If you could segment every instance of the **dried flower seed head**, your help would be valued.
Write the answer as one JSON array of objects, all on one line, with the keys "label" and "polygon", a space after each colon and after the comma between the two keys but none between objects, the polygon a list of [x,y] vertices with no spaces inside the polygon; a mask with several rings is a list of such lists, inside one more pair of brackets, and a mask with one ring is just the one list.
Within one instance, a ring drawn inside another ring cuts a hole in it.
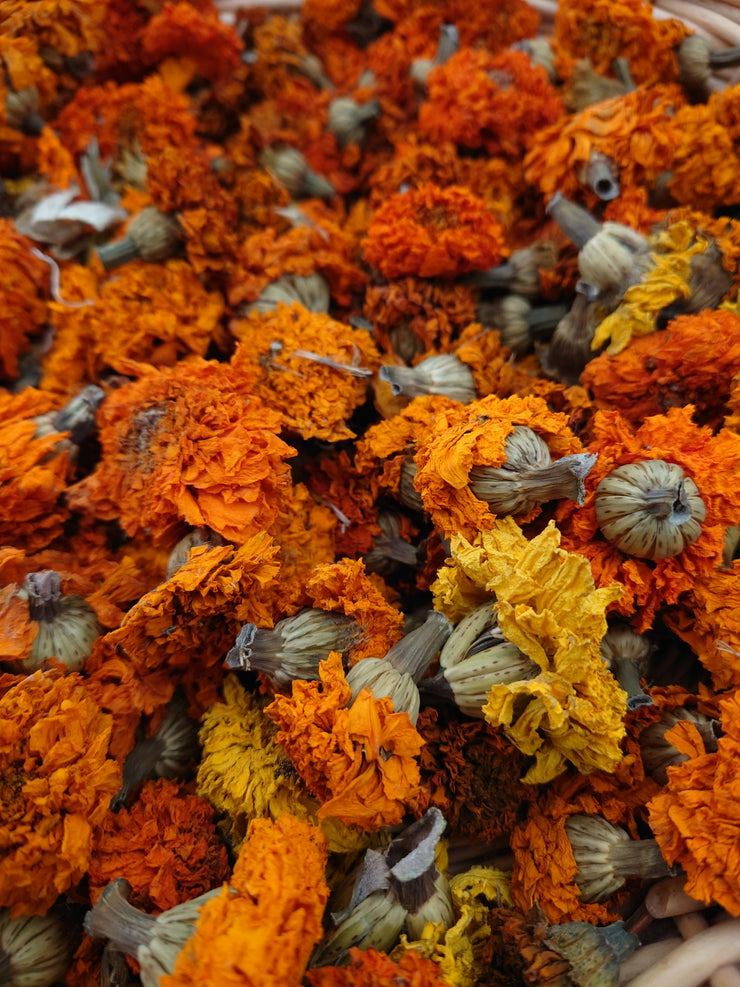
[{"label": "dried flower seed head", "polygon": [[0,983],[6,987],[49,987],[63,978],[70,964],[75,943],[74,936],[70,934],[70,930],[57,912],[51,911],[44,916],[33,916],[21,915],[11,919],[10,909],[0,909]]},{"label": "dried flower seed head", "polygon": [[562,304],[556,304],[533,307],[529,301],[521,295],[511,294],[493,301],[480,301],[476,307],[476,316],[482,324],[492,326],[498,330],[502,345],[512,350],[519,355],[523,355],[540,336],[549,336],[567,313],[567,307]]},{"label": "dried flower seed head", "polygon": [[513,50],[520,50],[527,54],[533,66],[541,66],[545,71],[550,82],[555,85],[559,80],[557,69],[555,63],[555,56],[551,42],[547,37],[541,35],[533,38],[527,38],[512,45]]},{"label": "dried flower seed head", "polygon": [[637,633],[625,624],[611,624],[600,645],[601,654],[610,670],[620,685],[628,695],[627,709],[632,710],[645,706],[653,706],[653,700],[643,689],[640,681],[645,675],[648,660],[655,647],[644,636]]},{"label": "dried flower seed head", "polygon": [[544,372],[549,375],[562,377],[567,383],[576,383],[585,366],[594,356],[592,345],[597,326],[596,304],[579,291],[576,295],[570,310],[559,320],[547,349],[539,353]]},{"label": "dried flower seed head", "polygon": [[105,395],[102,389],[95,385],[89,385],[73,397],[61,410],[48,412],[35,418],[36,426],[35,438],[41,438],[68,431],[69,437],[60,440],[56,446],[58,452],[66,451],[72,461],[76,461],[79,446],[96,432],[97,426],[96,412]]},{"label": "dried flower seed head", "polygon": [[381,530],[380,534],[374,538],[372,546],[364,555],[365,568],[368,573],[377,573],[385,578],[397,570],[400,565],[415,567],[419,561],[419,549],[402,536],[399,515],[392,511],[381,511],[378,516],[377,523]]},{"label": "dried flower seed head", "polygon": [[445,874],[438,871],[434,886],[433,891],[417,910],[409,912],[406,918],[406,930],[411,941],[423,938],[424,927],[428,924],[441,925],[444,930],[451,928],[455,922],[455,911],[449,882]]},{"label": "dried flower seed head", "polygon": [[664,859],[655,839],[632,840],[626,831],[610,823],[601,816],[576,813],[567,819],[565,828],[578,868],[576,879],[583,902],[600,902],[619,889],[628,878],[655,879],[672,875],[671,869]]},{"label": "dried flower seed head", "polygon": [[639,938],[625,929],[622,921],[600,928],[582,920],[548,927],[545,944],[567,959],[570,965],[568,973],[569,982],[582,987],[606,987],[610,984],[617,984],[619,980],[620,965],[640,944]]},{"label": "dried flower seed head", "polygon": [[234,669],[263,671],[278,687],[286,687],[296,679],[319,680],[319,665],[332,651],[345,654],[362,639],[362,631],[354,619],[343,614],[305,607],[299,613],[278,622],[272,630],[261,629],[250,623],[244,625],[237,636],[235,645],[226,656],[227,666]]},{"label": "dried flower seed head", "polygon": [[419,691],[411,675],[399,671],[382,658],[364,658],[356,663],[347,673],[346,680],[352,691],[352,702],[356,699],[363,689],[369,689],[377,700],[386,696],[392,701],[394,712],[407,712],[412,724],[416,725],[420,708],[420,700]]},{"label": "dried flower seed head", "polygon": [[155,916],[146,914],[129,903],[131,887],[122,877],[108,885],[94,907],[85,916],[84,929],[92,938],[106,939],[122,952],[137,960],[141,967],[141,976],[143,987],[159,987],[160,978],[173,972],[180,951],[193,934],[202,906],[222,893],[220,887]]},{"label": "dried flower seed head", "polygon": [[417,490],[414,483],[418,470],[413,458],[408,458],[402,463],[400,471],[399,486],[397,495],[400,503],[409,508],[420,513],[424,513],[425,509],[421,495]]},{"label": "dried flower seed head", "polygon": [[360,144],[366,136],[367,124],[381,114],[381,104],[375,99],[361,105],[349,97],[337,97],[329,103],[328,114],[328,130],[336,136],[338,145],[342,147],[354,143]]},{"label": "dried flower seed head", "polygon": [[574,114],[579,113],[595,103],[621,96],[627,92],[628,88],[623,81],[597,73],[590,62],[587,58],[576,60],[572,73],[565,86],[564,100],[569,111]]},{"label": "dried flower seed head", "polygon": [[615,469],[598,484],[594,503],[597,522],[604,536],[619,549],[629,555],[652,560],[661,560],[677,555],[699,538],[702,524],[706,516],[706,509],[696,484],[678,465],[658,459],[623,465]]},{"label": "dried flower seed head", "polygon": [[192,549],[199,546],[213,547],[226,545],[226,541],[216,532],[205,526],[194,528],[177,543],[169,555],[167,566],[167,579],[169,579],[187,562]]},{"label": "dried flower seed head", "polygon": [[181,245],[183,233],[179,223],[175,217],[162,212],[154,206],[148,206],[134,217],[129,224],[126,237],[122,240],[104,245],[96,250],[107,271],[136,259],[140,259],[149,262],[163,261],[175,255]]},{"label": "dried flower seed head", "polygon": [[267,147],[260,156],[260,164],[283,184],[290,194],[295,197],[307,197],[330,198],[336,193],[331,183],[311,169],[303,154],[294,147]]},{"label": "dried flower seed head", "polygon": [[275,311],[280,304],[289,305],[299,303],[310,312],[328,314],[330,305],[330,292],[328,282],[321,274],[315,272],[309,275],[286,274],[269,284],[261,293],[257,301],[247,307],[244,314],[248,315],[254,312],[261,315],[265,313]]},{"label": "dried flower seed head", "polygon": [[519,515],[528,513],[538,506],[552,500],[573,499],[581,505],[585,497],[584,481],[597,459],[596,453],[574,453],[553,462],[547,444],[536,432],[525,426],[516,426],[505,442],[506,459],[502,467],[474,466],[469,472],[469,486],[475,496],[489,505],[492,512],[502,515]]},{"label": "dried flower seed head", "polygon": [[552,240],[542,240],[513,252],[506,262],[483,272],[476,272],[465,277],[462,282],[478,287],[509,291],[514,296],[523,296],[528,299],[536,297],[541,289],[539,274],[540,269],[552,269],[557,261],[557,249]]},{"label": "dried flower seed head", "polygon": [[679,81],[691,95],[705,96],[711,75],[718,70],[736,66],[740,63],[740,48],[735,47],[720,51],[713,51],[709,42],[700,34],[691,34],[684,38],[676,50],[676,55],[679,65]]},{"label": "dried flower seed head", "polygon": [[417,684],[422,678],[435,657],[452,633],[452,624],[446,616],[438,611],[430,611],[422,624],[409,632],[386,653],[385,660],[399,671],[410,675]]},{"label": "dried flower seed head", "polygon": [[443,354],[428,357],[412,368],[388,364],[381,366],[379,373],[380,379],[390,384],[394,396],[404,395],[409,398],[427,395],[442,395],[466,404],[475,399],[477,395],[472,370],[454,354]]},{"label": "dried flower seed head", "polygon": [[417,926],[425,914],[434,915],[448,928],[454,921],[451,898],[446,881],[438,888],[439,871],[435,862],[437,845],[446,825],[440,810],[433,807],[421,818],[406,828],[382,851],[368,850],[355,881],[349,905],[334,916],[337,926],[327,937],[312,960],[312,967],[333,964],[345,958],[351,948],[387,950],[393,944],[410,913],[417,916]]},{"label": "dried flower seed head", "polygon": [[30,620],[37,623],[38,629],[27,659],[21,661],[24,671],[32,671],[41,666],[46,659],[56,657],[72,671],[81,669],[89,656],[94,642],[104,632],[92,608],[80,595],[61,595],[61,577],[53,569],[29,574],[17,595],[27,601]]},{"label": "dried flower seed head", "polygon": [[6,121],[9,126],[19,130],[27,136],[38,137],[44,128],[45,123],[39,111],[39,94],[35,85],[16,91],[12,90],[8,92],[5,103],[6,115]]},{"label": "dried flower seed head", "polygon": [[717,750],[717,741],[719,733],[719,722],[695,709],[680,707],[674,710],[665,709],[661,713],[660,719],[641,730],[638,738],[644,767],[648,774],[661,785],[665,785],[668,780],[667,768],[689,760],[689,755],[675,747],[666,737],[666,733],[679,723],[689,722],[698,730],[706,752],[714,754]]},{"label": "dried flower seed head", "polygon": [[437,49],[434,58],[416,58],[411,64],[409,71],[410,77],[420,90],[424,90],[429,74],[435,66],[444,64],[458,51],[460,42],[458,28],[453,24],[441,24],[440,33]]},{"label": "dried flower seed head", "polygon": [[124,763],[122,786],[110,804],[114,812],[120,809],[134,790],[145,778],[157,778],[173,779],[185,776],[200,754],[198,739],[199,724],[187,716],[187,703],[179,692],[171,701],[165,718],[154,736],[149,738],[143,737],[139,738],[133,750],[128,754]]}]

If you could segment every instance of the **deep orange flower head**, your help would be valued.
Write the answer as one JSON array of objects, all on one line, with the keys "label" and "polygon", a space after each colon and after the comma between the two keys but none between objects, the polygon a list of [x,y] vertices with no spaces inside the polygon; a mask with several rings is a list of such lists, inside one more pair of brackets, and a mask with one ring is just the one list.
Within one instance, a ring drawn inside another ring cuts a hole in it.
[{"label": "deep orange flower head", "polygon": [[582,383],[593,393],[596,406],[618,411],[627,420],[638,426],[648,416],[664,413],[671,407],[694,406],[696,421],[716,428],[722,423],[734,376],[740,373],[740,315],[728,310],[718,309],[678,317],[672,320],[664,331],[634,339],[618,354],[603,353],[588,363],[581,376]]},{"label": "deep orange flower head", "polygon": [[474,466],[500,467],[506,460],[505,443],[516,425],[527,426],[543,438],[554,458],[582,452],[582,445],[567,425],[567,415],[551,411],[544,399],[533,396],[500,398],[491,395],[466,405],[451,401],[448,409],[440,409],[419,445],[415,458],[418,469],[415,485],[421,496],[425,507],[438,527],[448,535],[459,533],[471,538],[475,531],[492,527],[496,516],[485,502],[477,498],[469,487],[469,475]]},{"label": "deep orange flower head", "polygon": [[[700,579],[722,562],[725,529],[740,522],[740,489],[733,479],[740,456],[740,436],[724,429],[714,436],[709,428],[697,426],[692,419],[693,407],[671,408],[667,414],[650,417],[636,431],[615,411],[596,413],[593,420],[593,439],[588,448],[600,456],[586,481],[587,495],[583,506],[577,509],[564,501],[558,508],[558,525],[563,533],[563,546],[589,558],[597,585],[604,586],[616,579],[627,590],[613,607],[627,616],[635,615],[633,623],[638,631],[648,629],[659,606],[674,603]],[[601,535],[596,519],[594,500],[596,486],[613,470],[621,465],[654,459],[660,459],[679,465],[696,484],[706,508],[706,520],[702,523],[700,537],[676,556],[656,561],[649,561],[624,554]]]},{"label": "deep orange flower head", "polygon": [[108,883],[123,876],[132,887],[130,903],[150,913],[166,910],[209,891],[227,879],[230,872],[227,853],[214,825],[214,809],[204,798],[188,792],[176,782],[162,779],[145,783],[133,805],[116,813],[110,810],[104,820],[89,868],[89,879],[92,902],[96,901]]},{"label": "deep orange flower head", "polygon": [[71,5],[61,0],[42,0],[29,4],[21,0],[3,0],[0,12],[4,34],[31,37],[40,48],[51,47],[61,56],[74,57],[85,52],[97,52],[105,40],[103,25],[106,9],[94,0],[82,0]]},{"label": "deep orange flower head", "polygon": [[631,75],[637,84],[646,85],[672,81],[677,77],[678,69],[674,49],[690,32],[678,18],[658,19],[653,17],[651,4],[638,0],[590,0],[586,4],[579,0],[565,0],[556,7],[554,35],[557,54],[561,63],[561,71],[568,76],[574,59],[588,58],[597,73],[608,75],[613,71],[613,63],[616,58],[623,58],[628,62]]},{"label": "deep orange flower head", "polygon": [[390,984],[412,987],[442,987],[449,982],[441,976],[438,965],[411,949],[397,962],[384,953],[371,948],[366,950],[352,948],[349,952],[349,964],[341,967],[334,966],[322,967],[308,971],[306,976],[311,987],[386,987]]},{"label": "deep orange flower head", "polygon": [[577,199],[590,198],[583,183],[586,168],[595,151],[602,154],[615,164],[620,184],[626,186],[645,185],[651,187],[662,172],[672,167],[679,137],[674,122],[674,113],[686,103],[686,97],[678,85],[672,84],[646,89],[642,88],[592,105],[578,113],[566,116],[535,133],[530,142],[524,164],[527,179],[538,187],[542,195],[549,200],[558,190],[567,197]]},{"label": "deep orange flower head", "polygon": [[321,682],[297,680],[293,684],[291,697],[277,696],[266,712],[280,728],[278,737],[308,788],[322,800],[319,818],[338,818],[344,823],[368,830],[399,823],[408,808],[417,807],[423,802],[418,759],[423,742],[406,713],[395,713],[390,698],[375,699],[370,689],[363,689],[351,707],[352,691],[345,678],[340,655],[333,651],[319,667]]},{"label": "deep orange flower head", "polygon": [[220,320],[224,307],[223,299],[216,293],[206,291],[192,267],[184,261],[171,259],[163,263],[134,262],[123,266],[91,293],[90,304],[71,309],[59,303],[52,304],[59,346],[75,346],[79,355],[77,365],[64,367],[67,375],[74,374],[81,385],[97,381],[110,370],[126,374],[132,370],[131,361],[140,361],[154,367],[171,366],[188,355],[204,356],[210,344],[218,339]]},{"label": "deep orange flower head", "polygon": [[484,270],[498,263],[503,253],[501,225],[482,200],[461,186],[440,187],[428,184],[393,196],[373,216],[363,248],[366,260],[388,278],[416,275],[423,277],[453,276],[474,270]]},{"label": "deep orange flower head", "polygon": [[335,562],[316,566],[306,581],[306,592],[313,607],[331,612],[342,613],[356,620],[362,630],[362,640],[349,650],[351,663],[366,657],[383,657],[402,636],[403,613],[389,601],[390,591],[380,577],[366,574],[363,561],[343,558]]},{"label": "deep orange flower head", "polygon": [[85,874],[111,800],[121,784],[120,766],[108,755],[112,721],[94,704],[77,673],[61,676],[53,672],[38,672],[21,680],[0,699],[0,784],[3,794],[0,806],[0,906],[11,908],[13,914],[44,914],[62,893],[75,885]]},{"label": "deep orange flower head", "polygon": [[2,286],[0,286],[0,379],[7,381],[15,379],[18,375],[18,359],[29,349],[31,337],[39,334],[46,318],[47,308],[44,287],[48,279],[48,269],[44,262],[30,253],[35,243],[17,232],[11,219],[0,219],[0,262],[3,272]]},{"label": "deep orange flower head", "polygon": [[200,10],[189,2],[165,3],[161,12],[152,17],[142,32],[141,43],[144,53],[155,64],[171,56],[192,59],[199,75],[211,81],[219,81],[239,67],[244,45],[234,28],[222,23],[215,8]]},{"label": "deep orange flower head", "polygon": [[240,852],[229,886],[225,886],[221,894],[203,906],[193,935],[180,952],[173,974],[161,976],[161,987],[247,987],[258,983],[267,987],[283,987],[300,982],[315,944],[322,936],[322,919],[329,892],[324,875],[327,856],[326,842],[321,830],[286,813],[275,821],[258,819],[251,823],[247,839]]},{"label": "deep orange flower head", "polygon": [[256,377],[253,393],[266,405],[284,416],[287,431],[297,433],[303,438],[317,438],[327,441],[338,441],[356,436],[347,424],[354,411],[364,403],[367,395],[368,379],[380,362],[379,354],[367,330],[353,328],[321,313],[314,313],[297,303],[289,306],[280,303],[275,311],[232,322],[229,328],[241,343],[232,359],[232,366]]},{"label": "deep orange flower head", "polygon": [[682,763],[668,768],[668,784],[648,805],[650,826],[668,863],[678,863],[688,875],[685,889],[689,895],[706,903],[717,902],[734,916],[740,915],[740,894],[735,877],[740,866],[740,780],[736,769],[740,752],[740,694],[736,689],[721,702],[722,736],[718,739],[716,753],[706,753],[697,728],[687,721],[678,724],[665,734],[670,743],[689,758]]},{"label": "deep orange flower head", "polygon": [[36,417],[56,409],[56,404],[50,396],[33,388],[26,388],[16,395],[3,391],[0,395],[0,541],[6,544],[18,544],[28,551],[43,547],[62,533],[62,526],[71,513],[60,499],[72,475],[73,467],[63,441],[67,433],[53,433],[38,438]]},{"label": "deep orange flower head", "polygon": [[493,55],[481,48],[462,48],[443,64],[433,69],[427,81],[428,98],[419,111],[419,131],[431,141],[450,140],[466,148],[483,149],[491,155],[502,155],[518,160],[530,142],[532,135],[559,119],[564,113],[562,99],[550,82],[544,68],[533,64],[528,55],[521,51],[505,50]]},{"label": "deep orange flower head", "polygon": [[253,379],[224,364],[195,360],[151,373],[111,393],[100,408],[99,421],[102,458],[95,471],[75,487],[69,498],[75,507],[105,519],[117,519],[129,535],[146,531],[154,540],[172,542],[183,522],[196,526],[205,525],[234,541],[243,542],[269,525],[279,513],[284,491],[289,490],[289,469],[284,460],[294,451],[277,436],[283,422],[282,416],[264,407],[251,391]]}]

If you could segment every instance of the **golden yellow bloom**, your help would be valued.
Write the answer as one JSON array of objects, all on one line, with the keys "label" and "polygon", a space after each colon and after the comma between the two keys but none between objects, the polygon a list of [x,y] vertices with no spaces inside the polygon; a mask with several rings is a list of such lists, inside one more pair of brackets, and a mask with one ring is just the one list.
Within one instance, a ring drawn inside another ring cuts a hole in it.
[{"label": "golden yellow bloom", "polygon": [[[461,574],[497,597],[495,607],[504,637],[516,645],[542,669],[536,677],[492,688],[483,710],[488,722],[501,727],[515,746],[537,760],[522,780],[531,783],[545,783],[560,774],[571,761],[584,775],[598,768],[612,771],[621,758],[620,741],[624,734],[623,718],[627,699],[600,657],[599,644],[606,631],[605,608],[622,594],[617,583],[596,590],[589,563],[583,556],[560,549],[560,534],[553,522],[530,542],[511,518],[498,519],[491,530],[479,533],[471,544],[459,535],[451,539],[453,566]],[[455,578],[447,573],[435,606],[445,611],[445,602],[453,593]]]},{"label": "golden yellow bloom", "polygon": [[705,252],[710,245],[710,240],[697,234],[687,221],[680,221],[654,238],[651,260],[654,264],[641,281],[627,289],[618,307],[601,321],[595,333],[592,343],[592,349],[597,350],[611,339],[607,352],[614,354],[623,350],[634,336],[644,336],[656,331],[656,316],[667,306],[679,298],[688,298],[691,294],[689,280],[691,273],[691,262],[694,257]]}]

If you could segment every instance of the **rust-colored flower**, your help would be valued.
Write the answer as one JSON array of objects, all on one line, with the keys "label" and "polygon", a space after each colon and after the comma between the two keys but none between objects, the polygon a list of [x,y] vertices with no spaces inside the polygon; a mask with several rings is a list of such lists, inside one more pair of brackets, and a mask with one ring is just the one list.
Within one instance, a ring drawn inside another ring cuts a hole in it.
[{"label": "rust-colored flower", "polygon": [[[586,482],[587,496],[583,506],[575,511],[568,503],[558,506],[559,522],[565,547],[586,556],[590,560],[597,585],[605,585],[617,579],[627,591],[613,607],[627,616],[635,614],[633,622],[638,632],[650,627],[656,611],[661,605],[674,603],[700,579],[722,562],[726,526],[737,524],[740,517],[740,494],[731,477],[740,452],[740,437],[724,428],[714,436],[708,428],[696,426],[692,419],[692,407],[669,409],[668,414],[650,417],[635,431],[616,411],[596,412],[592,425],[594,438],[589,448],[600,455]],[[699,538],[676,555],[652,561],[623,553],[600,534],[594,504],[597,486],[618,466],[660,460],[677,466],[696,484],[706,509],[706,519],[702,522]]]},{"label": "rust-colored flower", "polygon": [[289,471],[284,459],[294,453],[278,436],[283,417],[264,407],[251,391],[253,379],[224,364],[195,360],[151,373],[112,392],[100,408],[99,419],[102,458],[95,471],[69,492],[70,503],[79,510],[86,510],[105,520],[117,519],[130,536],[145,531],[155,540],[172,542],[184,523],[208,526],[225,537],[242,543],[272,523],[280,508],[284,492],[289,489]]},{"label": "rust-colored flower", "polygon": [[449,140],[470,149],[482,148],[491,155],[500,155],[518,160],[530,142],[531,136],[560,118],[564,111],[561,97],[550,82],[544,68],[534,65],[524,51],[505,50],[493,55],[481,48],[462,48],[444,64],[433,69],[427,81],[428,99],[419,110],[419,129],[431,141]]},{"label": "rust-colored flower", "polygon": [[193,60],[198,75],[215,82],[234,72],[239,66],[244,45],[235,29],[221,22],[215,9],[201,9],[188,2],[165,3],[163,10],[152,17],[142,32],[140,41],[145,55],[155,64],[171,56]]},{"label": "rust-colored flower", "polygon": [[368,380],[379,363],[379,356],[369,333],[362,329],[354,329],[323,314],[311,312],[300,304],[280,305],[275,311],[232,322],[229,328],[241,343],[232,359],[232,366],[256,377],[253,393],[268,407],[280,412],[284,417],[286,429],[305,438],[317,438],[327,441],[337,441],[355,436],[347,424],[353,413],[366,400]]},{"label": "rust-colored flower", "polygon": [[440,187],[428,184],[393,196],[373,215],[363,247],[366,260],[388,278],[416,275],[423,277],[452,276],[474,270],[483,270],[498,263],[503,253],[502,232],[500,223],[482,200],[461,186]]},{"label": "rust-colored flower", "polygon": [[177,783],[163,779],[146,783],[133,804],[117,813],[109,811],[103,822],[88,870],[92,901],[95,902],[109,882],[123,876],[132,887],[130,903],[149,912],[163,911],[212,889],[228,878],[230,871],[226,850],[217,833],[214,823],[214,808],[203,798],[189,793]]},{"label": "rust-colored flower", "polygon": [[40,48],[45,47],[51,48],[60,57],[72,58],[87,53],[95,53],[103,44],[105,37],[103,26],[105,11],[95,0],[86,0],[70,5],[59,0],[38,0],[30,5],[20,0],[3,0],[0,11],[4,34],[32,37]]},{"label": "rust-colored flower", "polygon": [[279,726],[278,742],[282,743],[301,777],[322,802],[319,818],[335,817],[347,824],[368,830],[399,823],[407,809],[423,804],[418,758],[423,742],[406,713],[394,713],[391,699],[375,699],[369,689],[363,689],[352,704],[352,691],[345,679],[339,654],[333,653],[320,666],[321,682],[294,681],[291,697],[277,696],[266,712]]},{"label": "rust-colored flower", "polygon": [[48,269],[42,260],[32,254],[33,242],[15,231],[14,225],[10,219],[0,219],[0,263],[4,272],[0,298],[0,378],[5,381],[14,380],[19,374],[18,360],[29,348],[33,337],[39,335],[46,317],[47,307],[43,289],[48,277]]},{"label": "rust-colored flower", "polygon": [[11,908],[13,914],[44,914],[61,894],[76,884],[85,875],[111,799],[121,784],[120,766],[108,755],[112,721],[92,700],[78,675],[38,672],[12,687],[0,700],[0,783],[3,793],[0,809],[0,905]]},{"label": "rust-colored flower", "polygon": [[589,0],[588,4],[575,0],[563,0],[556,9],[554,36],[557,53],[568,75],[567,66],[575,59],[588,58],[597,73],[611,74],[615,58],[623,58],[629,65],[630,74],[638,84],[645,85],[672,81],[679,75],[674,49],[690,32],[678,18],[660,19],[653,17],[651,5],[644,4],[641,0]]},{"label": "rust-colored flower", "polygon": [[733,915],[740,915],[740,896],[734,876],[740,863],[740,822],[738,792],[737,758],[740,751],[740,695],[735,690],[720,703],[723,736],[718,739],[716,752],[707,754],[697,728],[688,722],[678,724],[665,735],[677,749],[689,757],[684,763],[668,768],[668,782],[663,791],[649,802],[649,823],[669,864],[679,863],[687,873],[686,892],[698,900],[718,903]]},{"label": "rust-colored flower", "polygon": [[704,310],[696,315],[681,315],[671,321],[664,331],[634,340],[619,354],[603,353],[587,364],[581,379],[593,394],[596,407],[619,411],[626,420],[638,425],[647,417],[664,413],[671,407],[693,406],[695,419],[716,428],[722,423],[734,376],[740,373],[740,316],[731,310]]},{"label": "rust-colored flower", "polygon": [[239,855],[229,886],[201,909],[195,932],[180,952],[174,972],[161,977],[161,987],[236,987],[259,983],[267,987],[279,987],[300,982],[314,946],[322,934],[322,919],[329,892],[324,876],[327,853],[325,840],[320,830],[285,813],[277,820],[256,820],[251,823],[247,839]]},{"label": "rust-colored flower", "polygon": [[307,978],[312,987],[385,987],[389,984],[407,984],[416,987],[442,987],[449,982],[441,975],[437,965],[413,950],[409,951],[397,962],[384,953],[371,948],[364,950],[353,948],[349,952],[349,963],[345,966],[326,966],[308,971]]}]

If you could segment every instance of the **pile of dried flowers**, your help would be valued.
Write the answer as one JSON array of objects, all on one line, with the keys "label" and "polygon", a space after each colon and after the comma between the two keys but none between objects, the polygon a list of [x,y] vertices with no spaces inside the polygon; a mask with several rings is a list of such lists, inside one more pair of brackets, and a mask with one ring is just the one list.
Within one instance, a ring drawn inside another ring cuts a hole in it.
[{"label": "pile of dried flowers", "polygon": [[274,0],[259,8],[244,0],[0,0],[0,296],[0,985],[275,987],[516,987],[691,987],[740,983],[740,262],[740,88],[721,76],[739,59],[740,4],[631,0],[427,0]]}]

